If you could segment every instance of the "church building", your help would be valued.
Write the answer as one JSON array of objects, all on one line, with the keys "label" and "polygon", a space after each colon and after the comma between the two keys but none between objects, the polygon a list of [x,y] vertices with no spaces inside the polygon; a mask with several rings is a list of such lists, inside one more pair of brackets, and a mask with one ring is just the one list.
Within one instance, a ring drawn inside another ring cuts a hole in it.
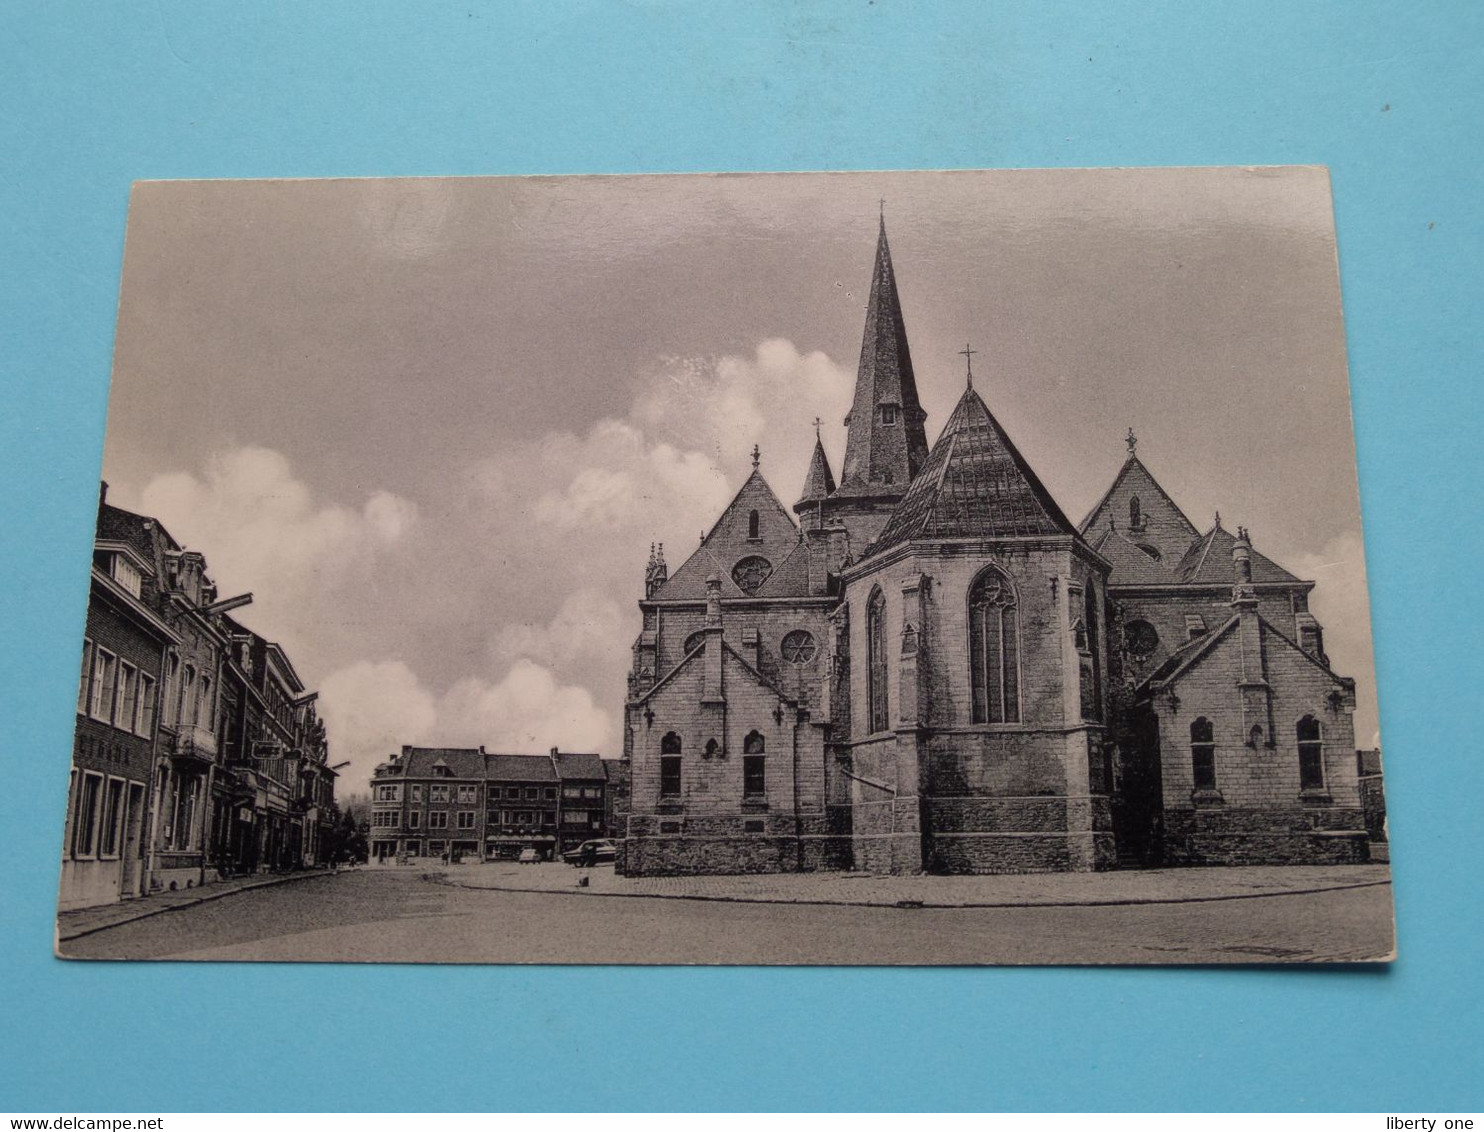
[{"label": "church building", "polygon": [[628,687],[617,821],[620,872],[631,875],[859,870],[887,873],[986,873],[1089,870],[1146,865],[1365,861],[1367,851],[1353,740],[1354,681],[1332,673],[1306,597],[1312,588],[1256,551],[1245,531],[1197,530],[1138,458],[1131,432],[1128,458],[1104,497],[1080,526],[1070,521],[973,386],[971,355],[962,396],[930,449],[884,224],[880,228],[843,466],[838,482],[817,439],[797,502],[787,509],[764,477],[756,446],[751,475],[693,553],[671,576],[661,546],[650,554]]}]

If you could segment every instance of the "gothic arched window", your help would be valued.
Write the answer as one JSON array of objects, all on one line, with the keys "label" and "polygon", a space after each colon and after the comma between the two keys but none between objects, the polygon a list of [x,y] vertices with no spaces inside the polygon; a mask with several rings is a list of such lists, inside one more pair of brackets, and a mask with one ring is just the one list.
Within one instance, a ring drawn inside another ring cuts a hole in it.
[{"label": "gothic arched window", "polygon": [[977,723],[1019,722],[1018,678],[1019,671],[1017,613],[1015,595],[1008,578],[998,568],[990,567],[980,574],[969,591],[969,641],[972,700],[972,722]]},{"label": "gothic arched window", "polygon": [[867,606],[866,629],[867,642],[869,727],[872,733],[886,731],[889,725],[887,682],[887,655],[885,621],[885,595],[878,589],[872,593]]},{"label": "gothic arched window", "polygon": [[1323,790],[1325,785],[1321,724],[1311,715],[1307,715],[1298,722],[1296,729],[1299,756],[1300,786],[1302,790]]},{"label": "gothic arched window", "polygon": [[743,793],[747,796],[762,796],[765,792],[765,740],[761,733],[753,729],[746,737],[744,741],[743,774]]},{"label": "gothic arched window", "polygon": [[684,643],[683,650],[686,655],[701,647],[705,639],[705,630],[698,630],[687,637]]},{"label": "gothic arched window", "polygon": [[1099,620],[1098,595],[1095,587],[1089,583],[1085,596],[1085,609],[1087,641],[1091,662],[1090,710],[1084,714],[1087,719],[1101,719],[1101,661],[1099,649]]},{"label": "gothic arched window", "polygon": [[1135,495],[1130,498],[1129,505],[1129,524],[1131,529],[1141,529],[1143,525],[1143,519],[1141,507],[1141,502],[1138,496]]},{"label": "gothic arched window", "polygon": [[1212,791],[1217,789],[1215,761],[1214,728],[1212,722],[1204,717],[1199,717],[1190,726],[1191,751],[1194,789]]},{"label": "gothic arched window", "polygon": [[748,529],[748,539],[760,539],[760,527],[759,514],[757,510],[753,510],[749,512]]}]

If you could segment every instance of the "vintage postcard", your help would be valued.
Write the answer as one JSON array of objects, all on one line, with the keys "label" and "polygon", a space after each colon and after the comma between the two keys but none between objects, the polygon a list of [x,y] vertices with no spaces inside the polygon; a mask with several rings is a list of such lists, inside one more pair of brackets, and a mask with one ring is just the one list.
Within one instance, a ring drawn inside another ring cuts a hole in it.
[{"label": "vintage postcard", "polygon": [[59,955],[80,958],[623,964],[1115,964],[1376,962],[1395,954],[1381,753],[1329,175],[1298,167],[139,183],[132,194],[66,814],[60,812]]}]

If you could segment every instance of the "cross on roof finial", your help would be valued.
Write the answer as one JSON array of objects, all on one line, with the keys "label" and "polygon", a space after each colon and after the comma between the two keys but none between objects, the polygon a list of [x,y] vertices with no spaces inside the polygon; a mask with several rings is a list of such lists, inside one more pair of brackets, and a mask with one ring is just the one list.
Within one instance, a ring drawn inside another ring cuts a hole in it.
[{"label": "cross on roof finial", "polygon": [[760,447],[755,443],[751,454],[754,471],[758,469],[760,462]]},{"label": "cross on roof finial", "polygon": [[816,416],[813,421],[816,431],[816,439],[819,440],[822,421],[820,417]]},{"label": "cross on roof finial", "polygon": [[1132,427],[1130,427],[1125,440],[1130,456],[1135,456],[1138,441],[1136,436]]},{"label": "cross on roof finial", "polygon": [[967,387],[972,390],[972,356],[980,351],[973,350],[970,344],[966,343],[965,350],[959,352],[960,356],[965,356],[966,360],[967,378]]},{"label": "cross on roof finial", "polygon": [[885,197],[879,198],[880,219],[884,224],[884,213]]}]

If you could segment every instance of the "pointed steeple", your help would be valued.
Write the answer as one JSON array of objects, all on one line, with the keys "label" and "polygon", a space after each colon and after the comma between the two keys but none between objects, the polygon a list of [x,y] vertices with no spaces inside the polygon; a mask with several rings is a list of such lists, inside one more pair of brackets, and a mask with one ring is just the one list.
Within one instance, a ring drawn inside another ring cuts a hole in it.
[{"label": "pointed steeple", "polygon": [[848,437],[840,487],[846,494],[902,494],[927,460],[928,447],[923,426],[925,419],[919,400],[883,217],[881,222],[853,404],[847,419]]},{"label": "pointed steeple", "polygon": [[801,495],[795,507],[796,512],[806,505],[813,505],[834,493],[836,485],[821,438],[817,437]]}]

